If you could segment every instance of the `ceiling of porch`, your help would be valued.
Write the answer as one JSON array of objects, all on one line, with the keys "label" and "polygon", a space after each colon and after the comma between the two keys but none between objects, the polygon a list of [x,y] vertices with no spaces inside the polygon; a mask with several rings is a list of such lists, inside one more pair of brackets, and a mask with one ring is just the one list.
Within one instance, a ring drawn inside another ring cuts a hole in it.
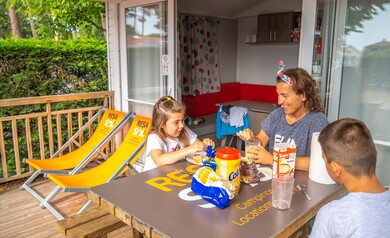
[{"label": "ceiling of porch", "polygon": [[195,0],[177,0],[177,7],[179,12],[183,12],[201,15],[213,16],[217,17],[228,18],[238,18],[251,16],[255,16],[260,14],[269,13],[281,12],[296,11],[302,11],[302,0]]}]

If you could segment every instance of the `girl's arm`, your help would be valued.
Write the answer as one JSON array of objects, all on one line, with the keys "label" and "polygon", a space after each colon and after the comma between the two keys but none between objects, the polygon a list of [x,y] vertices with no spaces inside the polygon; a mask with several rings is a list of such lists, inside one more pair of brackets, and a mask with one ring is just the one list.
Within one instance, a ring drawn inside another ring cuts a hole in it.
[{"label": "girl's arm", "polygon": [[159,166],[176,163],[176,162],[189,155],[197,152],[201,152],[205,151],[206,145],[202,142],[200,140],[196,139],[196,141],[191,145],[179,150],[173,152],[167,153],[162,153],[164,152],[160,149],[155,149],[150,151],[150,155],[156,165]]}]

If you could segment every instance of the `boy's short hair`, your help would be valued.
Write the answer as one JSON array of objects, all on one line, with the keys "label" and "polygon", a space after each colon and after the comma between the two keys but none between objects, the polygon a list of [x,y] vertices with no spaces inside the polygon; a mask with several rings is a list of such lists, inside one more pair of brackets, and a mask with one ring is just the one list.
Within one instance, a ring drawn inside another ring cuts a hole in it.
[{"label": "boy's short hair", "polygon": [[337,120],[329,124],[320,132],[319,139],[322,150],[326,157],[328,163],[333,161],[344,167],[346,171],[356,177],[375,175],[377,153],[370,131],[363,122],[356,119],[348,118],[343,119]]}]

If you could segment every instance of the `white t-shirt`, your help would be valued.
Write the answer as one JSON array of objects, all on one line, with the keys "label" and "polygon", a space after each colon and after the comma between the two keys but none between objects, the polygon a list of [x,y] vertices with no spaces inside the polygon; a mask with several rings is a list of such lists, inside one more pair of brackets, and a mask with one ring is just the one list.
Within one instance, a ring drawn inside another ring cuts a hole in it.
[{"label": "white t-shirt", "polygon": [[315,219],[315,222],[311,233],[310,238],[314,238],[351,237],[355,238],[378,237],[389,237],[390,231],[390,189],[382,193],[371,193],[353,192],[348,194],[339,200],[335,200],[323,206],[319,211]]},{"label": "white t-shirt", "polygon": [[[182,149],[184,146],[180,143],[178,137],[174,140],[168,138],[164,138],[168,144],[169,149],[165,144],[155,133],[149,135],[147,139],[146,152],[146,158],[145,162],[144,171],[146,171],[157,167],[157,166],[150,155],[150,151],[157,149],[159,149],[163,151],[163,153],[168,153]],[[197,135],[189,129],[186,127],[184,128],[187,132],[189,143],[190,145],[194,143],[197,139]]]}]

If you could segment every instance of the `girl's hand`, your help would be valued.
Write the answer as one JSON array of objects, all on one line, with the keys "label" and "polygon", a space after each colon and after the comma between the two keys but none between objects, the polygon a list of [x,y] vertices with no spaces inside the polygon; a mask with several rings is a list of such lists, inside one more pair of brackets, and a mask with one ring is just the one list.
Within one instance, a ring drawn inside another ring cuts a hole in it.
[{"label": "girl's hand", "polygon": [[208,145],[211,145],[213,149],[215,146],[215,145],[214,141],[208,138],[205,138],[203,141],[203,142],[206,146],[205,145],[206,149]]},{"label": "girl's hand", "polygon": [[245,129],[240,131],[235,134],[241,138],[241,139],[246,141],[247,140],[253,139],[255,136],[253,132],[248,128],[249,129]]},{"label": "girl's hand", "polygon": [[246,156],[247,156],[252,160],[257,163],[263,164],[272,165],[273,161],[273,155],[268,152],[264,147],[260,146],[252,146],[246,149]]},{"label": "girl's hand", "polygon": [[205,143],[204,143],[199,140],[197,140],[191,145],[187,147],[191,150],[192,154],[198,152],[204,152],[206,148],[206,147]]}]

